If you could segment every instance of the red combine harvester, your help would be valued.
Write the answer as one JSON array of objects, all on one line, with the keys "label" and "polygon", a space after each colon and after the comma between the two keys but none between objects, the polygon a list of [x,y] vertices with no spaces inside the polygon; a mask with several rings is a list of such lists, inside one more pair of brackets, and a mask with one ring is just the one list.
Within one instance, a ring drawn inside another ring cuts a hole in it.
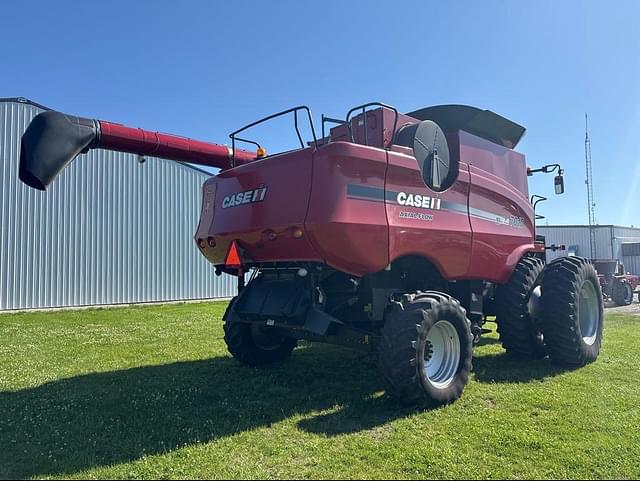
[{"label": "red combine harvester", "polygon": [[[322,137],[317,139],[308,107],[298,107],[264,118],[230,134],[231,148],[48,111],[36,117],[23,136],[19,178],[32,187],[43,190],[77,154],[97,147],[218,167],[222,171],[204,183],[201,216],[195,239],[198,249],[216,267],[216,272],[237,275],[239,291],[224,315],[225,338],[230,354],[248,366],[281,361],[291,355],[299,339],[378,349],[379,369],[388,394],[407,404],[442,405],[460,397],[471,372],[473,343],[480,340],[487,317],[496,316],[501,342],[509,354],[531,360],[549,355],[554,361],[578,366],[594,361],[600,352],[603,324],[603,302],[599,278],[589,260],[570,256],[546,264],[544,239],[535,235],[535,213],[528,194],[527,175],[558,170],[555,180],[556,194],[564,191],[562,171],[558,165],[527,170],[524,156],[514,150],[526,129],[490,111],[464,106],[435,106],[404,114],[386,105],[372,102],[350,110],[344,119],[322,117]],[[269,156],[259,143],[244,139],[246,129],[282,115],[292,115],[300,149]],[[301,118],[309,122],[312,139],[305,143],[298,127]],[[256,153],[238,149],[236,144],[248,142],[257,146]],[[325,137],[325,124],[333,126]]]}]

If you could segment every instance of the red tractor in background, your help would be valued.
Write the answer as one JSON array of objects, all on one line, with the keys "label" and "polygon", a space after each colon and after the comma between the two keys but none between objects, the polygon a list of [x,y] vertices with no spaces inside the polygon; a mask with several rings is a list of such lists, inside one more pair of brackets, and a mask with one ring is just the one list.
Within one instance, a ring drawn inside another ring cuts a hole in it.
[{"label": "red tractor in background", "polygon": [[[556,362],[579,366],[594,361],[600,352],[603,327],[603,301],[599,279],[591,262],[579,257],[563,257],[546,265],[544,240],[535,236],[535,213],[529,197],[525,157],[514,150],[526,129],[490,111],[459,105],[434,106],[402,114],[394,108],[377,102],[352,108],[342,120],[322,116],[322,136],[317,139],[309,108],[298,107],[264,118],[232,133],[229,147],[49,111],[36,116],[21,139],[20,178],[27,184],[42,191],[76,155],[93,148],[104,148],[218,167],[222,170],[203,184],[201,219],[194,238],[199,251],[215,266],[216,272],[238,276],[238,294],[230,303],[224,317],[225,340],[231,355],[247,365],[260,365],[287,359],[300,339],[377,350],[379,370],[388,394],[407,404],[440,405],[454,401],[462,394],[472,367],[472,347],[485,331],[486,318],[496,316],[501,343],[510,355],[533,360],[549,355]],[[246,138],[246,130],[280,115],[292,115],[299,149],[268,155],[261,142]],[[308,121],[312,139],[303,139],[299,126],[301,118]],[[562,170],[555,179],[556,193],[564,192]],[[256,145],[255,152],[238,149],[238,142]],[[551,165],[535,171],[551,172]],[[325,136],[325,124],[334,125]]]},{"label": "red tractor in background", "polygon": [[623,264],[616,259],[609,259],[605,260],[599,259],[591,261],[597,271],[603,295],[606,299],[610,299],[618,306],[624,306],[632,303],[634,294],[638,286],[639,281],[639,277],[625,272]]}]

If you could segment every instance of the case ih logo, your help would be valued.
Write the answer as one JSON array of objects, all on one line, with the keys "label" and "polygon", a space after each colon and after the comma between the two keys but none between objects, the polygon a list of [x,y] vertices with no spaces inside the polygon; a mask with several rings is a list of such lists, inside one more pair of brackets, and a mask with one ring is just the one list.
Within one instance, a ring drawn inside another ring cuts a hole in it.
[{"label": "case ih logo", "polygon": [[263,183],[259,188],[251,190],[241,192],[228,196],[223,199],[222,206],[223,209],[242,205],[247,204],[259,202],[263,201],[266,195],[267,191],[267,187]]},{"label": "case ih logo", "polygon": [[397,194],[396,201],[397,203],[404,206],[409,206],[418,207],[426,209],[432,209],[439,210],[441,203],[441,199],[431,198],[433,197],[416,194],[408,194],[404,192],[400,192]]}]

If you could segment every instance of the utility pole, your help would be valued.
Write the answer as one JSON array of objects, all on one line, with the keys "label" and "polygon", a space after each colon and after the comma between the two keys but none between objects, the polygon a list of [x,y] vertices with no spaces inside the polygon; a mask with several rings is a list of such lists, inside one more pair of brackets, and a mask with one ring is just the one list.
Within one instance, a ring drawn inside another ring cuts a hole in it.
[{"label": "utility pole", "polygon": [[590,258],[594,260],[596,253],[596,236],[595,227],[596,223],[595,212],[595,205],[593,189],[592,161],[591,156],[591,148],[588,130],[588,117],[586,112],[585,115],[585,153],[586,179],[588,208],[589,226],[590,248]]}]

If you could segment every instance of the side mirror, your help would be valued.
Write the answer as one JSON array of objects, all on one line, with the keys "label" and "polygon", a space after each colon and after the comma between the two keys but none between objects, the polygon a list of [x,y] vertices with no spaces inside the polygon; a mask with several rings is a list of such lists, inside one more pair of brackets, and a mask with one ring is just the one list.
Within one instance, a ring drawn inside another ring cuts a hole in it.
[{"label": "side mirror", "polygon": [[554,178],[555,194],[559,195],[564,193],[564,179],[562,174],[558,175]]}]

